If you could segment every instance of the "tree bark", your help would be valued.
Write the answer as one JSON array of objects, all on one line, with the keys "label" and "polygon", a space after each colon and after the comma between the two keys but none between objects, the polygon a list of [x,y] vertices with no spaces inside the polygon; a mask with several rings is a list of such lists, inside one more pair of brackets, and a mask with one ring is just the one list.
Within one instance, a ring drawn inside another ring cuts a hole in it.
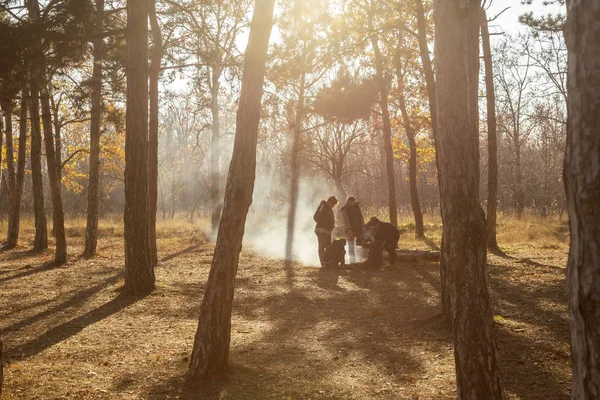
[{"label": "tree bark", "polygon": [[268,44],[273,21],[274,0],[256,0],[245,57],[239,106],[236,121],[236,135],[226,188],[223,213],[220,223],[212,264],[201,307],[199,321],[189,368],[186,375],[187,386],[196,386],[202,378],[217,379],[225,374],[228,364],[229,349],[231,329],[231,315],[235,281],[247,213],[251,204],[255,178],[257,138]]},{"label": "tree bark", "polygon": [[[415,133],[410,120],[406,106],[404,88],[404,75],[400,50],[400,47],[397,60],[398,96],[398,101],[401,112],[403,123],[409,144],[410,153],[409,162],[409,178],[411,202],[415,223],[415,238],[419,239],[424,237],[424,230],[423,217],[419,199],[417,184],[417,153],[415,137]],[[402,37],[399,42],[402,43]]]},{"label": "tree bark", "polygon": [[479,204],[478,91],[478,43],[480,2],[475,0],[435,0],[434,7],[436,34],[435,52],[437,63],[437,89],[440,178],[444,245],[441,256],[447,260],[447,279],[449,283],[458,399],[503,399],[503,393],[497,359],[495,339],[486,272],[486,230],[484,213]]},{"label": "tree bark", "polygon": [[148,222],[150,257],[150,261],[153,267],[158,264],[156,233],[156,221],[158,194],[158,139],[159,117],[159,83],[160,69],[163,51],[161,31],[158,20],[156,16],[156,4],[155,0],[151,0],[149,16],[153,39],[152,56],[150,71],[150,89],[149,87],[150,101],[149,132],[148,151],[148,169],[149,177],[148,198],[149,202],[148,207]]},{"label": "tree bark", "polygon": [[34,250],[43,250],[48,247],[47,230],[47,224],[44,203],[44,196],[42,172],[41,161],[41,131],[39,109],[39,86],[32,76],[31,85],[30,105],[31,127],[31,165],[33,189],[35,227]]},{"label": "tree bark", "polygon": [[57,161],[52,121],[52,116],[50,108],[50,102],[48,89],[44,87],[41,93],[42,115],[48,173],[52,204],[53,228],[56,242],[55,247],[55,254],[54,265],[63,265],[67,260],[67,248],[64,224],[64,216],[62,204],[61,191],[60,166]]},{"label": "tree bark", "polygon": [[212,210],[211,219],[211,224],[213,237],[216,236],[222,209],[220,194],[220,120],[218,94],[220,87],[220,67],[213,67],[211,70],[211,102],[212,124],[211,149],[211,180],[210,193]]},{"label": "tree bark", "polygon": [[149,6],[147,0],[129,0],[127,4],[127,24],[129,33],[127,43],[127,95],[125,160],[125,205],[124,216],[125,250],[125,282],[124,289],[126,293],[137,295],[146,294],[155,289],[155,279],[154,270],[150,260],[148,221],[148,88],[148,22]]},{"label": "tree bark", "polygon": [[[391,126],[389,112],[387,94],[388,96],[384,73],[383,58],[379,47],[377,34],[371,37],[371,42],[374,52],[375,58],[376,78],[380,94],[380,106],[382,111],[383,127],[384,148],[386,163],[386,167],[388,182],[388,201],[390,221],[392,225],[397,226],[397,211],[395,187],[394,157],[393,154]],[[372,16],[369,16],[370,29],[372,30]]]},{"label": "tree bark", "polygon": [[[415,0],[416,8],[419,50],[426,83],[427,93],[428,97],[435,151],[436,169],[438,173],[438,188],[440,192],[441,199],[441,192],[439,180],[439,144],[437,122],[437,105],[436,94],[437,90],[436,85],[435,78],[430,57],[427,39],[427,28],[422,0]],[[448,275],[447,270],[446,259],[442,257],[440,261],[441,297],[442,315],[447,322],[451,322],[451,312],[449,284],[446,279]],[[441,247],[448,244],[442,239]]]},{"label": "tree bark", "polygon": [[600,4],[596,1],[568,0],[565,36],[568,52],[568,100],[567,147],[564,168],[564,176],[570,223],[570,248],[567,272],[568,280],[571,338],[573,370],[571,398],[581,400],[600,399],[600,201],[600,103],[600,43],[598,39],[600,32]]},{"label": "tree bark", "polygon": [[[7,241],[5,246],[6,250],[15,248],[18,242],[20,221],[20,211],[25,172],[25,166],[27,138],[27,93],[23,90],[21,99],[20,108],[19,134],[17,162],[17,169],[13,191],[14,195],[11,199],[9,214]],[[10,152],[7,144],[7,155],[12,159],[14,151],[11,144]]]},{"label": "tree bark", "polygon": [[[102,96],[102,79],[103,71],[102,67],[103,59],[103,38],[99,37],[94,39],[93,46],[93,60],[91,106],[90,137],[89,179],[88,190],[86,236],[83,256],[87,258],[93,257],[96,253],[97,248],[98,232],[100,177],[100,143],[102,112],[103,107]],[[96,0],[95,32],[102,32],[104,24],[104,0]]]},{"label": "tree bark", "polygon": [[497,137],[496,106],[491,48],[487,17],[485,10],[481,7],[481,32],[485,73],[487,112],[488,142],[488,188],[487,211],[486,225],[487,235],[487,248],[493,251],[499,251],[496,235],[496,224],[498,189]]}]

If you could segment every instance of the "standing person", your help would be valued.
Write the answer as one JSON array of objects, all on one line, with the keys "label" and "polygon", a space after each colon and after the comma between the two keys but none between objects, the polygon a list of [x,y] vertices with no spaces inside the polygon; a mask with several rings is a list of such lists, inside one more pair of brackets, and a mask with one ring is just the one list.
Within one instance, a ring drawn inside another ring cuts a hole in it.
[{"label": "standing person", "polygon": [[345,205],[341,207],[340,211],[344,225],[345,231],[347,236],[348,250],[350,260],[350,264],[356,263],[355,250],[355,244],[361,245],[364,235],[364,218],[359,206],[359,203],[354,196],[349,196],[346,201]]},{"label": "standing person", "polygon": [[390,266],[394,264],[397,256],[396,253],[396,248],[398,247],[399,235],[398,229],[390,223],[380,221],[377,217],[372,217],[366,225],[368,227],[373,227],[375,230],[374,235],[375,241],[379,241],[383,243],[383,247],[388,253]]},{"label": "standing person", "polygon": [[335,219],[333,209],[338,203],[338,199],[334,196],[330,196],[327,201],[323,200],[320,203],[313,217],[314,221],[316,222],[315,233],[318,239],[318,251],[321,267],[326,266],[324,259],[324,249],[331,244],[331,238],[335,223]]}]

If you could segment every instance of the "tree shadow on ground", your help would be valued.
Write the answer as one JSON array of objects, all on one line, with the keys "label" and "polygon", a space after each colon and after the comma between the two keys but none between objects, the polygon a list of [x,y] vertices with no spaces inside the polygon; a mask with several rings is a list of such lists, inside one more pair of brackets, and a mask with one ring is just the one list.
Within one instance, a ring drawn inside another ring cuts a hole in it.
[{"label": "tree shadow on ground", "polygon": [[[495,312],[503,317],[496,323],[500,362],[507,389],[517,394],[521,400],[554,398],[558,399],[568,399],[570,377],[563,371],[570,371],[568,304],[564,274],[557,275],[556,267],[541,264],[515,267],[506,267],[491,264],[490,274],[491,297]],[[539,281],[536,274],[550,274],[551,279]]]},{"label": "tree shadow on ground", "polygon": [[0,278],[0,284],[16,279],[22,278],[39,273],[48,271],[58,266],[53,261],[49,261],[44,263],[37,267],[28,266],[18,269],[23,271],[19,272],[13,275]]},{"label": "tree shadow on ground", "polygon": [[21,359],[30,357],[54,345],[63,341],[76,334],[85,328],[110,316],[122,310],[128,306],[144,298],[146,296],[130,296],[121,293],[108,302],[80,316],[70,320],[50,329],[43,334],[30,341],[14,347],[10,348],[8,352],[10,359],[20,358]]},{"label": "tree shadow on ground", "polygon": [[[311,398],[329,398],[353,392],[350,387],[339,387],[327,382],[342,374],[356,374],[358,379],[368,379],[369,374],[385,376],[396,386],[406,384],[407,375],[427,373],[423,361],[413,355],[418,352],[413,347],[429,349],[434,352],[439,348],[447,348],[450,339],[447,330],[433,328],[424,336],[418,329],[419,318],[414,315],[414,310],[419,310],[420,315],[438,314],[437,303],[428,303],[417,293],[420,289],[413,280],[422,279],[420,273],[401,267],[380,271],[354,267],[342,269],[308,269],[297,275],[298,279],[293,289],[283,287],[279,290],[270,291],[252,279],[241,279],[237,281],[232,338],[232,361],[235,366],[230,370],[229,378],[211,394],[205,391],[201,396],[181,395],[184,399],[217,398],[225,390],[228,398],[252,399],[279,396],[286,397],[307,396],[301,382],[321,382],[322,387]],[[242,337],[246,331],[258,330],[260,326],[268,326],[260,336],[260,341],[246,341]],[[175,390],[167,384],[151,389],[149,396],[156,399],[160,392],[165,396]],[[197,318],[197,308],[185,307],[184,313],[191,313],[190,318]],[[403,287],[412,294],[403,295],[403,302],[396,301]],[[184,379],[180,375],[172,380],[171,384],[181,385]],[[355,370],[362,364],[370,366],[368,372]],[[299,360],[311,367],[296,369]],[[190,288],[185,291],[198,297],[198,291]],[[235,395],[242,387],[247,391],[247,395]],[[286,280],[286,271],[280,270],[282,283]],[[426,281],[421,284],[431,291],[431,283]],[[283,387],[285,392],[273,393]],[[401,325],[410,329],[396,329]],[[247,322],[240,326],[242,320]]]},{"label": "tree shadow on ground", "polygon": [[[160,260],[160,262],[164,262],[172,260],[178,257],[195,251],[200,249],[202,247],[199,245],[191,245],[191,246],[176,252],[163,257]],[[200,252],[196,254],[198,254],[202,252],[201,250]]]},{"label": "tree shadow on ground", "polygon": [[[30,316],[0,330],[0,337],[11,333],[14,333],[26,327],[62,311],[80,306],[95,294],[101,291],[107,287],[115,283],[123,277],[123,273],[121,272],[104,279],[95,285],[81,291],[76,292],[66,300],[51,307],[37,314]],[[11,354],[13,349],[8,349]]]}]

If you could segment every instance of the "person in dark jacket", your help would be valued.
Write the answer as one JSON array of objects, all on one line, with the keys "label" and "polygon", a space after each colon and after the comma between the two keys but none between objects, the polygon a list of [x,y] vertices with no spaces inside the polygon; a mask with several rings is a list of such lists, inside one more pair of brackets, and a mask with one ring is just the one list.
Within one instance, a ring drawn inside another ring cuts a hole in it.
[{"label": "person in dark jacket", "polygon": [[316,222],[315,233],[317,235],[318,243],[318,252],[321,266],[325,266],[326,262],[324,256],[324,249],[331,244],[331,240],[332,232],[335,226],[335,219],[333,209],[338,203],[336,196],[330,196],[327,201],[323,200],[320,203],[313,217],[314,221]]},{"label": "person in dark jacket", "polygon": [[383,247],[388,253],[390,266],[394,264],[397,256],[396,253],[396,248],[398,247],[399,235],[398,229],[390,223],[381,221],[373,216],[365,226],[374,228],[374,239],[383,243]]},{"label": "person in dark jacket", "polygon": [[356,262],[355,251],[355,244],[360,246],[364,237],[364,219],[358,202],[354,196],[349,196],[346,201],[345,205],[341,207],[340,212],[344,225],[348,246],[348,251],[350,259],[350,264],[354,264]]}]

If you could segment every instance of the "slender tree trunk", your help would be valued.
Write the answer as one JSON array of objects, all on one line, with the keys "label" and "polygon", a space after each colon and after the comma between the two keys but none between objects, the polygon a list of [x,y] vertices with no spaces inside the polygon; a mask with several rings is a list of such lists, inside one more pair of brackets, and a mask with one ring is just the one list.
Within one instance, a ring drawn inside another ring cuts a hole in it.
[{"label": "slender tree trunk", "polygon": [[153,36],[152,59],[150,69],[150,89],[149,87],[150,101],[149,132],[148,151],[148,170],[149,176],[148,199],[149,203],[148,218],[148,223],[150,255],[150,261],[153,266],[158,264],[156,233],[156,221],[158,194],[158,138],[159,116],[159,83],[160,69],[163,50],[162,45],[162,38],[160,28],[156,14],[156,0],[151,0],[149,17]]},{"label": "slender tree trunk", "polygon": [[[11,249],[15,248],[18,242],[19,233],[21,201],[24,181],[27,138],[27,93],[23,90],[20,107],[19,136],[17,162],[17,168],[13,192],[15,197],[11,201],[9,213],[8,232],[5,249]],[[11,145],[10,152],[7,145],[7,153],[11,159],[14,152]]]},{"label": "slender tree trunk", "polygon": [[48,172],[52,204],[53,227],[56,243],[54,264],[61,265],[67,261],[67,251],[66,238],[64,224],[64,216],[62,204],[61,191],[60,166],[57,161],[53,131],[52,118],[50,107],[49,92],[45,86],[41,93],[42,117]]},{"label": "slender tree trunk", "polygon": [[211,182],[210,191],[212,211],[211,217],[212,235],[216,236],[222,209],[220,194],[220,125],[219,104],[218,97],[220,86],[219,77],[220,79],[220,70],[216,67],[212,69],[211,96],[212,127],[211,148]]},{"label": "slender tree trunk", "polygon": [[293,254],[293,243],[297,205],[299,186],[299,155],[301,147],[302,131],[302,123],[304,116],[304,108],[305,76],[304,66],[305,62],[305,54],[302,54],[301,68],[300,85],[294,125],[294,129],[292,141],[291,158],[291,171],[290,194],[290,202],[288,216],[286,246],[286,260],[292,260]]},{"label": "slender tree trunk", "polygon": [[488,188],[487,211],[486,225],[487,235],[487,248],[493,251],[499,251],[496,235],[496,223],[498,188],[497,140],[496,108],[491,48],[487,17],[485,10],[481,7],[481,32],[485,73],[487,112],[488,140]]},{"label": "slender tree trunk", "polygon": [[[384,71],[383,58],[379,48],[378,39],[377,35],[371,36],[371,41],[375,56],[376,77],[380,94],[380,106],[382,111],[383,125],[384,150],[385,154],[388,183],[388,201],[390,221],[392,225],[397,226],[397,211],[395,187],[394,158],[393,154],[391,126],[388,106],[387,89],[384,77]],[[372,25],[371,19],[369,19],[370,24]]]},{"label": "slender tree trunk", "polygon": [[[410,120],[406,106],[404,88],[404,74],[402,64],[401,54],[399,50],[397,60],[398,90],[398,101],[403,121],[403,125],[405,129],[410,148],[409,169],[409,178],[411,202],[415,223],[415,238],[424,238],[424,230],[423,217],[419,200],[417,184],[417,153],[415,137],[415,133]],[[403,41],[401,37],[400,43]]]},{"label": "slender tree trunk", "polygon": [[[439,146],[437,116],[436,83],[430,57],[427,39],[427,27],[422,0],[415,0],[416,8],[419,50],[425,78],[428,97],[435,151],[436,169],[438,173],[438,188],[440,192],[441,199],[441,191],[439,179]],[[442,313],[443,317],[447,322],[451,322],[451,312],[449,283],[447,279],[448,275],[448,268],[445,258],[441,257],[440,262],[441,296]],[[447,242],[442,238],[441,247],[448,246]]]},{"label": "slender tree trunk", "polygon": [[416,10],[418,35],[419,51],[425,79],[428,98],[430,113],[436,160],[436,170],[439,171],[438,137],[437,132],[436,86],[434,74],[430,57],[427,36],[427,26],[424,13],[424,9],[422,0],[415,0]]},{"label": "slender tree trunk", "polygon": [[126,293],[138,295],[151,292],[155,287],[155,276],[150,257],[148,226],[148,84],[148,22],[149,6],[147,0],[129,0],[127,4],[127,23],[128,27],[127,54],[127,95],[125,160],[125,205],[124,216],[125,250],[125,265],[126,271],[124,288]]},{"label": "slender tree trunk", "polygon": [[[4,111],[5,114],[7,114],[5,107],[11,108],[5,104],[5,100],[1,100],[0,103],[0,180],[1,182],[3,177],[2,174],[2,161],[3,153],[2,155],[3,133],[3,121],[2,112]],[[8,129],[12,130],[12,120],[10,115],[8,112],[8,117],[5,116],[7,127],[6,126],[7,135],[8,137]],[[0,195],[2,192],[2,185],[0,185]],[[7,102],[10,104],[10,101]],[[10,193],[9,196],[10,198]]]},{"label": "slender tree trunk", "polygon": [[502,399],[503,394],[496,353],[496,348],[486,271],[486,230],[484,213],[479,204],[479,161],[477,92],[478,88],[478,63],[479,1],[435,0],[434,13],[436,32],[435,54],[436,58],[439,149],[443,239],[446,245],[442,247],[442,257],[446,258],[448,267],[446,279],[449,284],[457,384],[457,398],[462,399]]},{"label": "slender tree trunk", "polygon": [[200,316],[189,368],[186,377],[186,383],[190,386],[196,386],[202,378],[215,379],[223,376],[227,371],[231,329],[231,315],[234,292],[235,276],[237,272],[247,213],[251,204],[255,178],[257,138],[268,44],[272,26],[273,16],[274,0],[256,0],[245,57],[239,106],[237,114],[235,143],[227,181],[223,213],[220,223],[214,255],[201,307]]},{"label": "slender tree trunk", "polygon": [[[103,72],[102,68],[103,58],[103,38],[99,37],[94,39],[93,48],[93,60],[91,105],[90,139],[89,178],[88,191],[86,237],[83,256],[87,258],[93,257],[96,253],[97,248],[98,232],[100,177],[100,143],[102,112],[103,107],[102,96],[102,78]],[[104,21],[104,0],[96,0],[96,8],[95,31],[98,33],[103,31]]]},{"label": "slender tree trunk", "polygon": [[600,188],[600,91],[600,27],[600,5],[597,1],[567,0],[567,19],[565,36],[568,52],[568,100],[567,147],[564,168],[564,174],[570,224],[570,248],[567,272],[568,282],[573,372],[571,398],[579,400],[600,399],[600,204],[599,200]]},{"label": "slender tree trunk", "polygon": [[514,141],[515,149],[515,160],[516,182],[515,205],[518,220],[522,217],[524,207],[524,197],[523,180],[521,160],[521,152],[520,137],[515,133]]},{"label": "slender tree trunk", "polygon": [[42,250],[48,248],[47,230],[47,226],[44,203],[44,194],[42,173],[41,160],[41,130],[39,110],[39,87],[34,77],[32,77],[31,84],[30,108],[31,124],[31,165],[33,188],[34,210],[35,227],[34,250]]},{"label": "slender tree trunk", "polygon": [[[9,202],[8,213],[8,238],[13,234],[11,230],[11,221],[13,221],[16,208],[17,193],[16,192],[16,177],[14,163],[13,131],[12,116],[12,99],[1,102],[1,107],[4,114],[6,128],[5,129],[6,142],[5,146],[6,150],[6,160],[8,179],[7,189]],[[0,166],[2,163],[2,156],[0,153]],[[0,150],[2,139],[0,133]],[[8,241],[7,242],[5,247],[8,247]]]}]

